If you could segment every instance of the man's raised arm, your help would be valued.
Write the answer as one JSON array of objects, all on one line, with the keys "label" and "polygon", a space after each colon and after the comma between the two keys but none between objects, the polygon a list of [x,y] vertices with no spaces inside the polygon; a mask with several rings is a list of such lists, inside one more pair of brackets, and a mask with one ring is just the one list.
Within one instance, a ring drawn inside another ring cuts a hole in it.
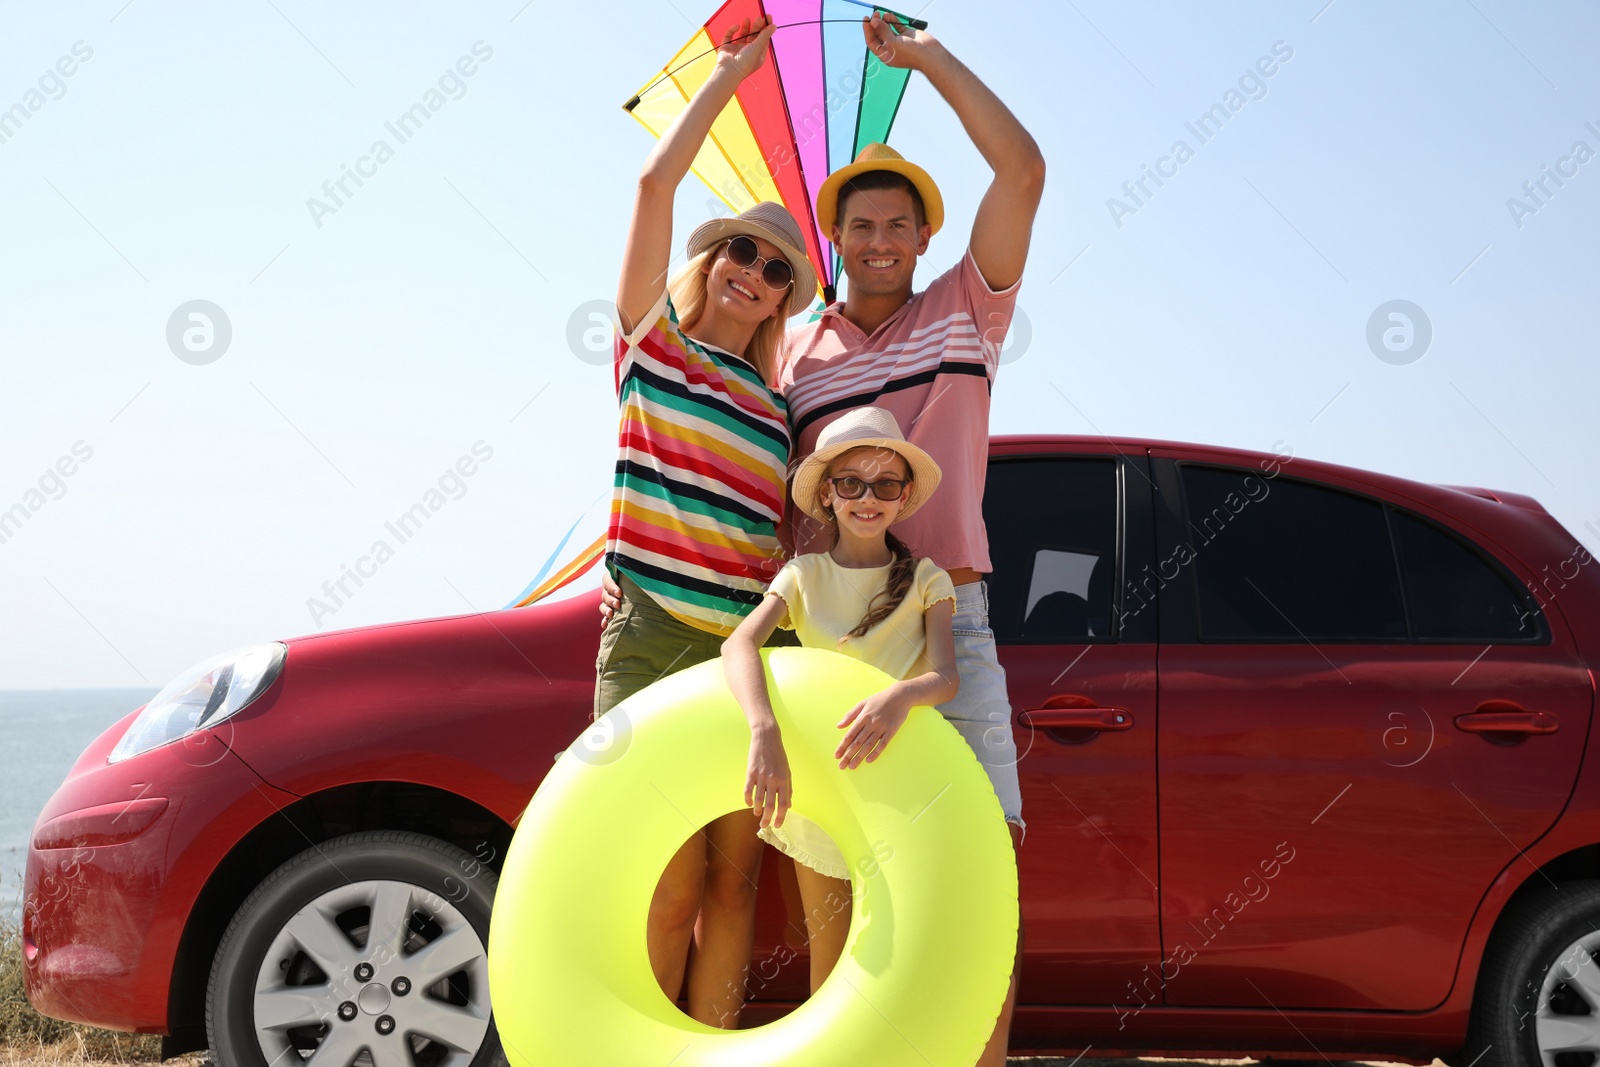
[{"label": "man's raised arm", "polygon": [[969,246],[979,270],[991,290],[1007,289],[1022,276],[1034,221],[1043,188],[1046,164],[1036,142],[1011,112],[983,82],[926,31],[911,30],[892,15],[886,19],[876,14],[862,21],[868,45],[887,66],[920,70],[956,113],[968,135],[995,174],[977,209]]}]

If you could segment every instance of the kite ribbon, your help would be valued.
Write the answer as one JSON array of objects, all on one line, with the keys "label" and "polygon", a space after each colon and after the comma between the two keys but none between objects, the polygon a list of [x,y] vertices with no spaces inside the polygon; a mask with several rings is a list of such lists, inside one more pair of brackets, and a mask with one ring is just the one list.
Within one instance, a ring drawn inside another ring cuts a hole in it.
[{"label": "kite ribbon", "polygon": [[549,596],[577,579],[587,572],[603,557],[606,537],[603,533],[579,555],[560,568],[545,581],[509,606],[514,607],[527,607]]}]

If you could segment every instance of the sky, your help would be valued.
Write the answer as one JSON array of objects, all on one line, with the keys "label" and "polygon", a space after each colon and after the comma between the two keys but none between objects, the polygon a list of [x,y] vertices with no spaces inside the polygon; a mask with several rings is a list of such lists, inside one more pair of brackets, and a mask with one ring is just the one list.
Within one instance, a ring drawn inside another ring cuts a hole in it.
[{"label": "sky", "polygon": [[[654,140],[621,109],[715,8],[686,0],[590,5],[113,1],[0,8],[0,108],[27,112],[0,126],[0,397],[0,513],[21,504],[25,517],[0,533],[0,688],[158,686],[210,655],[259,640],[507,606],[576,524],[570,549],[600,534],[615,445],[615,394],[589,318],[614,293],[633,182]],[[937,0],[910,11],[999,95],[1039,141],[1049,168],[1013,332],[993,392],[992,431],[1148,437],[1272,450],[1430,481],[1530,493],[1591,550],[1600,550],[1600,476],[1595,470],[1600,208],[1600,8],[1577,2],[1519,5],[1507,0],[979,3]],[[959,259],[990,171],[939,94],[914,73],[889,141],[940,182],[948,218],[917,269],[923,285]],[[691,174],[676,197],[674,246],[721,207]],[[324,589],[382,539],[394,552],[337,604]],[[435,88],[445,103],[402,143],[385,127]],[[323,188],[359,166],[370,174],[335,205]],[[402,541],[388,527],[419,502],[431,515]],[[364,164],[379,139],[393,152]]]}]

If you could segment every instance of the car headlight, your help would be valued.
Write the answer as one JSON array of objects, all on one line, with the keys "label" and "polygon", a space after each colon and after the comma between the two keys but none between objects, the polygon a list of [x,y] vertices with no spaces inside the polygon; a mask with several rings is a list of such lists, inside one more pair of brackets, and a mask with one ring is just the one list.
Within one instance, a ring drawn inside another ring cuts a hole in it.
[{"label": "car headlight", "polygon": [[281,671],[288,646],[281,642],[270,642],[228,652],[209,659],[181,674],[151,699],[108,756],[108,763],[114,763],[178,740],[198,730],[213,727],[244,708],[269,687]]}]

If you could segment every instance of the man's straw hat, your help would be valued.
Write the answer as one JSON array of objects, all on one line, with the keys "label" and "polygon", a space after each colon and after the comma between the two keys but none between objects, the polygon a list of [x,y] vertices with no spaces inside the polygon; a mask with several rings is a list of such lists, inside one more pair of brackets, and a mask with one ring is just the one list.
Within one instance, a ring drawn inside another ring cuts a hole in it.
[{"label": "man's straw hat", "polygon": [[943,222],[944,208],[941,194],[933,179],[920,167],[904,159],[896,150],[883,143],[870,143],[863,148],[854,161],[829,175],[818,190],[816,205],[819,228],[824,235],[830,234],[837,220],[839,190],[852,178],[866,171],[881,170],[899,174],[910,180],[921,196],[926,220],[933,233],[937,233]]}]

